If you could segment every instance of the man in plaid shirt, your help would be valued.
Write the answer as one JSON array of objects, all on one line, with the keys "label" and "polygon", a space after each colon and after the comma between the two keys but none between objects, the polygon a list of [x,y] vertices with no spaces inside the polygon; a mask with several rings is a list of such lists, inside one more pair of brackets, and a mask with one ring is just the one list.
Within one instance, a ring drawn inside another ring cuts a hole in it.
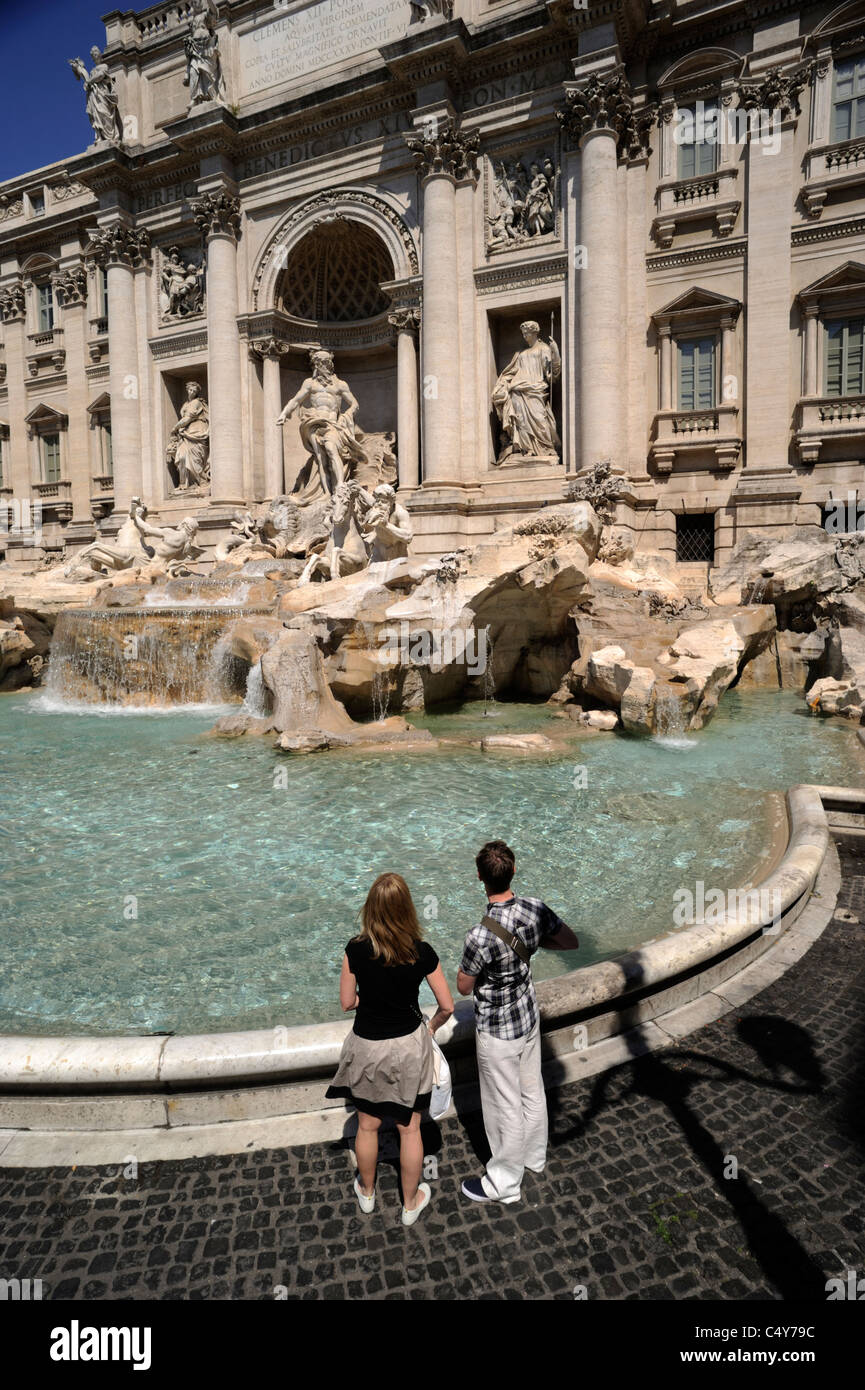
[{"label": "man in plaid shirt", "polygon": [[[484,1124],[492,1155],[482,1177],[463,1181],[462,1193],[474,1201],[518,1202],[525,1167],[539,1174],[545,1168],[548,1127],[546,1102],[542,1077],[539,1013],[530,968],[510,945],[481,923],[468,932],[457,979],[460,995],[475,994],[477,1060]],[[521,941],[531,955],[539,948],[574,951],[580,944],[571,929],[541,900],[514,896],[510,888],[516,857],[503,841],[485,843],[476,860],[478,875],[488,895],[487,913]]]}]

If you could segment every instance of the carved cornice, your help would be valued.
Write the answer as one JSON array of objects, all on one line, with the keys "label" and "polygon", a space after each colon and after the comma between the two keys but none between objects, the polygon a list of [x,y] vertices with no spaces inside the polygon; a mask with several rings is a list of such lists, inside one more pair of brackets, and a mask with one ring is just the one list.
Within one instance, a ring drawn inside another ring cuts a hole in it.
[{"label": "carved cornice", "polygon": [[568,270],[568,255],[559,255],[539,260],[511,262],[498,262],[493,266],[476,270],[474,276],[476,291],[480,295],[504,292],[566,281]]},{"label": "carved cornice", "polygon": [[119,223],[110,227],[99,229],[92,233],[86,253],[101,265],[120,264],[130,266],[135,266],[149,257],[151,248],[150,235],[146,230],[133,229]]},{"label": "carved cornice", "polygon": [[240,231],[240,199],[221,190],[220,192],[207,192],[199,198],[190,202],[191,213],[204,240],[211,237],[228,235],[238,238]]},{"label": "carved cornice", "polygon": [[740,81],[739,86],[739,103],[746,110],[756,109],[772,113],[776,112],[784,119],[800,115],[799,96],[809,78],[809,66],[804,64],[786,71],[778,67],[771,68],[756,81]]},{"label": "carved cornice", "polygon": [[850,236],[860,236],[865,234],[865,215],[832,222],[801,226],[793,229],[791,233],[791,244],[794,246],[834,240]]},{"label": "carved cornice", "polygon": [[436,175],[445,175],[457,181],[475,178],[478,172],[477,163],[480,141],[480,131],[460,131],[451,120],[433,133],[405,135],[406,142],[413,157],[422,182]]},{"label": "carved cornice", "polygon": [[646,258],[646,268],[648,272],[680,268],[688,266],[712,263],[718,261],[743,259],[747,248],[747,238],[738,238],[723,244],[712,244],[687,248],[676,252],[649,254]]},{"label": "carved cornice", "polygon": [[178,334],[149,339],[149,344],[152,355],[156,359],[177,356],[184,356],[193,353],[207,351],[207,328],[199,328],[184,334]]},{"label": "carved cornice", "polygon": [[55,290],[63,307],[73,307],[85,305],[87,297],[87,269],[81,264],[55,273],[50,277]]},{"label": "carved cornice", "polygon": [[25,319],[26,305],[25,290],[23,282],[19,281],[0,293],[0,313],[4,323],[10,323]]},{"label": "carved cornice", "polygon": [[609,131],[616,139],[618,152],[630,158],[651,153],[649,142],[651,131],[658,119],[658,106],[654,102],[636,107],[629,83],[623,69],[619,68],[604,77],[593,75],[584,84],[569,89],[566,93],[566,106],[555,112],[565,138],[572,148],[578,148],[583,137],[593,131]]}]

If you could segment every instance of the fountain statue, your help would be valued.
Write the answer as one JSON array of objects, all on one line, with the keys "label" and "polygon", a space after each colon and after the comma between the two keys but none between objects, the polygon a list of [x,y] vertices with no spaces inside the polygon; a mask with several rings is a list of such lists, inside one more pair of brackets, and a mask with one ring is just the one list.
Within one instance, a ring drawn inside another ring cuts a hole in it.
[{"label": "fountain statue", "polygon": [[81,582],[136,568],[145,563],[148,558],[141,548],[140,536],[131,513],[121,525],[114,542],[100,539],[82,549],[63,570],[63,578],[70,581]]},{"label": "fountain statue", "polygon": [[298,409],[301,439],[310,456],[300,475],[293,491],[309,502],[322,493],[333,496],[338,485],[344,481],[355,464],[366,461],[366,454],[359,440],[354,418],[358,409],[358,403],[347,384],[336,376],[332,354],[325,350],[313,350],[310,355],[312,375],[305,380],[296,394],[286,405],[276,421],[281,426]]},{"label": "fountain statue", "polygon": [[84,83],[87,115],[97,140],[120,145],[123,139],[123,124],[119,111],[118,98],[107,64],[103,62],[100,49],[95,46],[89,52],[94,65],[89,73],[82,59],[76,58],[69,61],[77,77]]},{"label": "fountain statue", "polygon": [[492,400],[501,421],[505,445],[497,460],[498,464],[526,459],[548,459],[559,462],[561,444],[550,403],[551,386],[561,375],[561,359],[556,343],[551,337],[548,344],[541,341],[539,323],[529,320],[519,326],[528,347],[515,353],[511,361],[498,377],[492,395]]},{"label": "fountain statue", "polygon": [[362,524],[362,536],[369,549],[369,563],[385,562],[407,556],[413,533],[408,511],[397,502],[394,488],[388,484],[381,484],[373,490],[372,496],[362,488],[358,488],[358,496],[365,509]]},{"label": "fountain statue", "polygon": [[194,540],[199,528],[199,523],[193,516],[186,517],[175,527],[155,525],[146,521],[147,510],[138,498],[132,498],[130,514],[141,539],[141,543],[148,556],[163,568],[169,577],[174,577],[183,572],[187,561],[194,560],[203,553],[195,544]]},{"label": "fountain statue", "polygon": [[208,407],[199,383],[191,381],[186,384],[187,398],[181,409],[180,417],[170,433],[165,462],[178,473],[174,493],[194,489],[206,489],[210,481],[210,428]]},{"label": "fountain statue", "polygon": [[368,555],[362,528],[364,524],[358,485],[344,480],[338,484],[327,510],[325,519],[330,530],[326,541],[314,548],[298,582],[298,587],[308,584],[316,574],[321,574],[327,579],[334,580],[363,568],[368,562]]}]

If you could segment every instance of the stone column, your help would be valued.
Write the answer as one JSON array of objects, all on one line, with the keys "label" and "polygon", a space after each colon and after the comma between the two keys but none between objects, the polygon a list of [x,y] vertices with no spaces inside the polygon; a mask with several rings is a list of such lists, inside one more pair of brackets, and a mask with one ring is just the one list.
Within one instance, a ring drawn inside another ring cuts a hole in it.
[{"label": "stone column", "polygon": [[583,267],[579,279],[578,319],[580,343],[579,409],[580,425],[580,469],[586,469],[608,457],[616,468],[626,463],[623,418],[619,400],[623,330],[622,267],[620,261],[619,205],[617,169],[620,154],[636,157],[647,146],[649,130],[657,115],[654,107],[636,111],[623,70],[617,69],[593,75],[583,84],[566,85],[566,107],[557,114],[567,140],[581,150],[580,242],[583,249]]},{"label": "stone column", "polygon": [[3,318],[6,353],[8,422],[11,434],[5,448],[4,489],[10,488],[19,502],[32,497],[32,479],[29,461],[28,432],[24,421],[28,411],[26,387],[25,291],[22,283],[17,281],[0,292],[0,312]]},{"label": "stone column", "polygon": [[672,340],[671,326],[667,324],[662,326],[659,330],[660,342],[660,377],[659,410],[666,411],[673,409]]},{"label": "stone column", "polygon": [[87,270],[81,263],[56,273],[52,278],[56,301],[62,310],[69,424],[68,429],[68,450],[66,475],[71,482],[72,523],[92,527],[91,496],[93,488],[89,440],[88,387],[85,368],[87,361],[86,332]]},{"label": "stone column", "polygon": [[455,190],[457,181],[471,176],[476,168],[479,134],[458,132],[452,120],[438,122],[434,133],[405,137],[417,164],[423,190],[423,312],[422,333],[424,486],[459,486],[461,444],[459,354],[459,296]]},{"label": "stone column", "polygon": [[821,395],[818,373],[818,318],[819,306],[815,303],[810,303],[805,308],[805,359],[803,393],[806,397]]},{"label": "stone column", "polygon": [[223,192],[206,192],[191,204],[192,211],[206,244],[207,270],[208,384],[207,394],[210,424],[211,501],[225,505],[237,505],[243,501],[243,473],[240,334],[238,329],[237,244],[240,221],[240,206],[238,198]]},{"label": "stone column", "polygon": [[253,343],[250,351],[261,358],[263,365],[263,410],[264,476],[265,498],[270,500],[283,494],[285,489],[283,443],[283,430],[276,422],[282,409],[280,360],[287,350],[287,343],[272,338]]},{"label": "stone column", "polygon": [[397,331],[397,439],[399,474],[398,488],[402,490],[418,487],[420,482],[419,469],[419,425],[416,334],[421,315],[417,309],[399,308],[389,315],[389,322]]},{"label": "stone column", "polygon": [[109,359],[109,378],[114,466],[114,512],[118,515],[128,511],[132,497],[142,495],[143,481],[140,417],[141,382],[139,369],[135,301],[134,267],[150,253],[149,235],[119,223],[96,231],[91,240],[91,247],[98,262],[107,268]]},{"label": "stone column", "polygon": [[721,318],[721,402],[738,401],[740,395],[738,375],[736,368],[735,318],[731,313]]},{"label": "stone column", "polygon": [[748,305],[745,356],[751,386],[746,400],[746,469],[786,473],[789,468],[789,424],[792,407],[790,384],[790,305],[792,297],[789,218],[779,215],[779,209],[789,206],[791,189],[795,186],[795,128],[799,107],[798,96],[805,81],[804,73],[773,68],[758,82],[740,84],[740,104],[748,111],[770,112],[779,138],[778,148],[766,155],[759,150],[751,133],[747,164],[747,199],[749,232],[745,297]]}]

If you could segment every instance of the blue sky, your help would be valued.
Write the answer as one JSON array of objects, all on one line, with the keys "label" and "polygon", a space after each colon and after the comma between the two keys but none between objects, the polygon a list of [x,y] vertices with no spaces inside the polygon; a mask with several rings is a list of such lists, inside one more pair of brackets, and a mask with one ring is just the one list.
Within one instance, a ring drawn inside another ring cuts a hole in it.
[{"label": "blue sky", "polygon": [[0,0],[0,53],[3,59],[0,80],[0,181],[84,151],[93,138],[85,112],[83,88],[68,65],[68,58],[82,57],[90,68],[89,49],[95,44],[104,45],[105,29],[100,17],[113,9],[130,7],[99,0]]}]

